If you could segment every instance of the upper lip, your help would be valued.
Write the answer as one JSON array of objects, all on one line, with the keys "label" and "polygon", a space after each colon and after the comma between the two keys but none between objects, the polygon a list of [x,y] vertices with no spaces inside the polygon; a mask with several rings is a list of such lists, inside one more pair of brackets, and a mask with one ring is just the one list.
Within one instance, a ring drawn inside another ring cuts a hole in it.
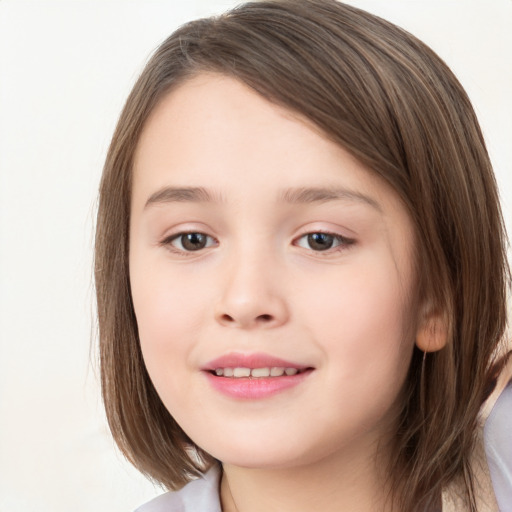
[{"label": "upper lip", "polygon": [[272,367],[295,368],[299,370],[303,370],[308,368],[311,366],[296,363],[262,353],[249,354],[233,353],[229,353],[206,363],[202,369],[206,371],[213,371],[219,368],[249,368],[251,369]]}]

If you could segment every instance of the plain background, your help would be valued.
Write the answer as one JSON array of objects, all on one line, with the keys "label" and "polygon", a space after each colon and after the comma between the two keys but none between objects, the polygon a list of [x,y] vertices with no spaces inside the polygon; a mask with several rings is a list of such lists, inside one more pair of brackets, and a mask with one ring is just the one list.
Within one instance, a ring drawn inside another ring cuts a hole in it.
[{"label": "plain background", "polygon": [[[0,512],[127,512],[160,492],[128,465],[115,449],[106,427],[99,394],[94,335],[94,309],[92,277],[92,243],[97,189],[106,149],[125,98],[150,53],[177,25],[194,18],[224,11],[238,2],[198,0],[50,1],[0,0]],[[467,89],[480,118],[501,189],[505,215],[510,231],[512,213],[512,0],[355,0],[348,2],[398,23],[428,43],[447,61]]]}]

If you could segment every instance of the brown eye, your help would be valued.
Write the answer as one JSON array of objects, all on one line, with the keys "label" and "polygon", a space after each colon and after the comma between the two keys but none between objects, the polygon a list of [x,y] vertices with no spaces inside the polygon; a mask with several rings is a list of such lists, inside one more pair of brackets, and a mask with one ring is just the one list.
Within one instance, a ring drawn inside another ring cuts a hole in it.
[{"label": "brown eye", "polygon": [[323,232],[313,232],[301,236],[296,243],[300,247],[318,252],[327,251],[331,249],[338,250],[342,250],[355,243],[355,241],[344,237],[340,235]]},{"label": "brown eye", "polygon": [[209,247],[214,244],[213,239],[209,236],[202,233],[194,232],[187,233],[182,233],[178,235],[173,237],[169,242],[173,247],[179,250],[187,252],[199,251],[200,250]]},{"label": "brown eye", "polygon": [[310,248],[317,251],[322,251],[330,249],[333,245],[335,239],[334,236],[326,233],[312,233],[307,235],[307,242]]}]

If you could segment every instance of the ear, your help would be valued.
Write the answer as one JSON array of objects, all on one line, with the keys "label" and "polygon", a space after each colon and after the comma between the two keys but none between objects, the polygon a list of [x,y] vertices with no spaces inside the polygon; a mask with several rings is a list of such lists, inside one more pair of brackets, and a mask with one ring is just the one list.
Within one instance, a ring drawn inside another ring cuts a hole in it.
[{"label": "ear", "polygon": [[441,311],[437,311],[429,307],[425,307],[420,317],[418,328],[416,334],[416,344],[419,349],[424,352],[434,352],[442,349],[448,343],[448,323],[445,314]]}]

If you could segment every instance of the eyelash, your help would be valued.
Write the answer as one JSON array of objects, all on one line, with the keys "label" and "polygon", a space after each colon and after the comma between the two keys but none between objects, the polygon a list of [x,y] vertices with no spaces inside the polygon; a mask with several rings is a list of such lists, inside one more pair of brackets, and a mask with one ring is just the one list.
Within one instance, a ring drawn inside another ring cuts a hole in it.
[{"label": "eyelash", "polygon": [[325,236],[332,237],[333,243],[337,243],[337,245],[333,247],[328,247],[327,249],[315,251],[316,250],[310,249],[314,252],[322,256],[326,256],[346,250],[355,243],[355,240],[343,236],[338,234],[325,231],[314,231],[303,234],[294,241],[299,241],[307,237],[314,235],[320,235]]},{"label": "eyelash", "polygon": [[[312,231],[303,234],[293,241],[296,242],[313,235],[319,235],[332,237],[332,243],[338,243],[335,247],[329,247],[324,250],[315,250],[310,248],[311,251],[320,255],[325,256],[346,250],[351,246],[355,244],[356,241],[338,234],[325,231]],[[181,243],[182,248],[177,248],[172,244],[177,240],[179,240],[188,235],[196,235],[205,237],[217,243],[217,241],[212,237],[204,233],[197,231],[187,231],[171,235],[160,242],[160,245],[175,253],[188,257],[200,252],[204,249],[209,248],[215,244],[211,244],[196,250],[188,250],[183,247],[183,240]],[[307,249],[307,248],[297,244],[300,247]]]},{"label": "eyelash", "polygon": [[[187,231],[174,234],[165,238],[160,244],[175,253],[186,256],[191,256],[199,252],[204,249],[212,246],[214,244],[211,244],[197,250],[187,250],[183,248],[182,249],[174,247],[173,242],[179,240],[188,235],[197,235],[206,237],[208,239],[216,241],[210,236],[198,231]],[[183,240],[181,243],[182,247],[183,247]]]}]

